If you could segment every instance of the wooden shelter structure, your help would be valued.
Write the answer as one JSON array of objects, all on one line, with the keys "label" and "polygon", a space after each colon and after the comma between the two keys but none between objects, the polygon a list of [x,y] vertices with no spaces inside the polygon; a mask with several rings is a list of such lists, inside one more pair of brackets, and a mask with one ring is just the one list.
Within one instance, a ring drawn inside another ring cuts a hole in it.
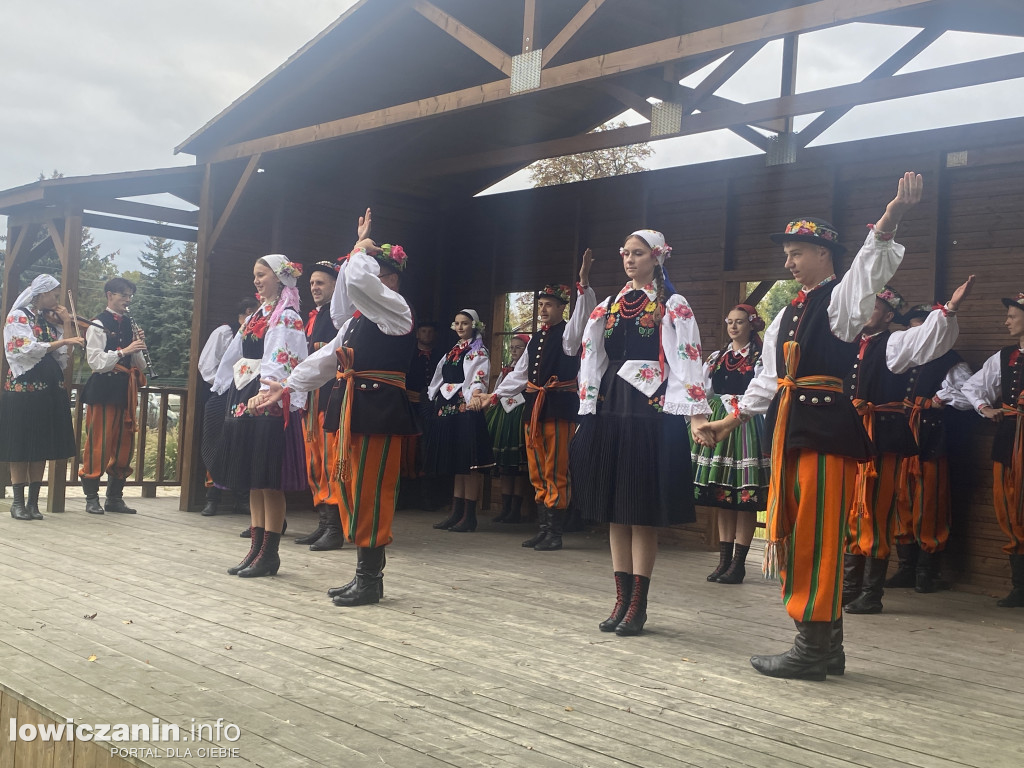
[{"label": "wooden shelter structure", "polygon": [[[641,225],[661,228],[676,248],[670,275],[696,309],[707,349],[720,342],[719,318],[750,283],[785,278],[766,235],[794,214],[826,216],[837,222],[853,245],[889,198],[897,174],[914,167],[928,178],[928,199],[900,231],[909,255],[897,285],[916,302],[944,295],[967,268],[983,275],[960,345],[974,365],[1002,343],[994,299],[1023,225],[1024,163],[1020,120],[809,149],[807,145],[856,105],[1024,77],[1024,52],[898,75],[902,68],[949,29],[1024,36],[1024,8],[1008,0],[763,0],[759,2],[674,0],[359,0],[331,26],[175,149],[197,157],[189,176],[198,186],[198,254],[191,359],[215,326],[230,319],[235,299],[247,290],[249,267],[259,255],[278,251],[306,264],[340,255],[350,246],[356,217],[368,205],[374,209],[378,237],[405,245],[411,256],[405,290],[421,317],[442,317],[465,305],[489,313],[503,294],[574,276],[579,250],[590,245],[600,258],[593,280],[600,294],[616,289],[622,278],[613,255],[625,234]],[[760,150],[754,157],[484,198],[475,194],[537,159],[723,129],[732,131]],[[801,93],[795,86],[800,34],[853,22],[910,26],[920,31],[860,82]],[[715,95],[765,44],[784,40],[779,96],[748,104]],[[969,571],[988,581],[1006,579],[983,483],[970,509]],[[201,491],[199,401],[193,397],[184,453],[192,460],[183,482],[182,507],[195,504]],[[593,129],[631,107],[649,123],[594,133]],[[38,216],[38,206],[10,206],[0,193],[0,212]],[[695,87],[682,86],[680,80],[719,61]],[[794,131],[794,116],[822,113],[802,131]],[[191,372],[190,392],[198,389],[198,373]]]}]

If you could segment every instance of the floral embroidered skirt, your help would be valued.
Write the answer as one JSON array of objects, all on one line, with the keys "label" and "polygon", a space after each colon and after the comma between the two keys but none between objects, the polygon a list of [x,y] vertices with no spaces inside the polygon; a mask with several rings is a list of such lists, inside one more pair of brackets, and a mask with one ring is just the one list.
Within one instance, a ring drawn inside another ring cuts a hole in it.
[{"label": "floral embroidered skirt", "polygon": [[486,413],[487,428],[491,437],[496,475],[512,475],[521,474],[527,471],[527,460],[523,420],[526,408],[524,403],[507,413],[499,403]]},{"label": "floral embroidered skirt", "polygon": [[[694,494],[698,504],[728,509],[755,511],[766,509],[770,471],[770,459],[762,453],[764,416],[755,416],[732,432],[727,438],[712,448],[691,443],[691,458],[694,468]],[[712,410],[711,420],[723,419],[728,413],[719,395],[708,397]]]},{"label": "floral embroidered skirt", "polygon": [[74,456],[76,451],[75,437],[72,424],[70,400],[61,380],[60,384],[26,384],[20,380],[32,374],[31,370],[24,376],[9,382],[0,400],[0,462],[29,462],[64,459]]},{"label": "floral embroidered skirt", "polygon": [[460,389],[451,400],[445,400],[440,394],[434,398],[432,411],[423,438],[424,474],[438,476],[466,474],[473,470],[489,470],[495,465],[491,438],[488,432],[484,414],[479,411],[470,411],[466,406]]},{"label": "floral embroidered skirt", "polygon": [[696,520],[691,475],[690,448],[685,417],[663,413],[661,405],[664,385],[650,398],[616,375],[618,365],[611,363],[602,380],[596,415],[581,416],[569,451],[572,503],[587,521],[661,527],[692,522]]},{"label": "floral embroidered skirt", "polygon": [[219,449],[211,470],[211,476],[219,483],[234,490],[262,489],[267,490],[298,491],[308,489],[308,483],[301,413],[297,411],[291,413],[288,426],[284,425],[283,413],[278,405],[261,414],[253,415],[246,412],[246,403],[259,392],[260,383],[257,377],[239,391],[233,383],[225,394],[224,417]]}]

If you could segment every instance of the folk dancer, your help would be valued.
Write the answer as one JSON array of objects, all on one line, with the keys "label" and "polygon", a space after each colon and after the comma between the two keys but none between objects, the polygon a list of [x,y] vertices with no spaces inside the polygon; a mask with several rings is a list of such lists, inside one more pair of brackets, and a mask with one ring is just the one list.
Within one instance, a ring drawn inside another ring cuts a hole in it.
[{"label": "folk dancer", "polygon": [[[766,509],[771,465],[762,448],[764,437],[764,416],[756,415],[742,424],[738,430],[714,446],[701,445],[694,439],[691,448],[691,460],[694,470],[694,491],[697,504],[716,508],[719,537],[719,564],[707,577],[707,581],[725,584],[741,584],[746,576],[745,563],[756,527],[757,512]],[[704,384],[714,420],[721,419],[738,408],[739,400],[749,384],[762,368],[762,342],[759,334],[765,326],[755,307],[740,303],[731,310],[725,319],[728,345],[710,355],[704,365]]]},{"label": "folk dancer", "polygon": [[843,604],[845,613],[871,614],[883,611],[882,599],[892,540],[897,522],[898,490],[905,462],[920,451],[912,426],[919,424],[920,410],[908,413],[907,400],[914,390],[916,377],[911,370],[937,359],[949,352],[959,333],[956,312],[973,285],[973,275],[946,305],[931,312],[921,326],[901,331],[890,331],[890,324],[904,306],[904,300],[897,290],[887,285],[876,296],[874,310],[859,336],[857,357],[845,379],[844,389],[861,415],[875,449],[873,460],[859,465],[854,507],[850,510],[849,527],[844,554]]},{"label": "folk dancer", "polygon": [[[82,400],[86,407],[86,439],[79,476],[86,495],[86,511],[91,514],[115,513],[135,514],[136,510],[128,507],[123,500],[123,491],[126,479],[132,472],[131,462],[134,446],[139,389],[146,384],[142,351],[145,347],[144,335],[136,338],[126,311],[136,291],[135,283],[117,276],[104,285],[107,306],[86,330],[86,360],[92,372],[83,390]],[[98,497],[100,477],[105,471],[108,479],[105,504],[100,506]]]},{"label": "folk dancer", "polygon": [[[220,438],[223,426],[226,400],[224,394],[216,394],[212,388],[220,362],[235,335],[259,304],[254,297],[244,297],[237,307],[237,323],[233,325],[226,323],[214,329],[201,352],[198,363],[199,376],[210,386],[205,392],[206,398],[203,411],[201,454],[206,471],[206,502],[201,514],[205,516],[216,516],[222,496],[222,488],[227,487],[215,482],[208,469],[214,465],[220,448]],[[249,514],[248,503],[248,488],[234,491],[234,511]]]},{"label": "folk dancer", "polygon": [[579,356],[585,327],[596,305],[596,297],[588,281],[593,262],[592,250],[588,249],[584,252],[576,290],[578,300],[568,322],[562,318],[572,296],[568,285],[549,285],[537,293],[537,311],[541,326],[531,337],[525,353],[514,369],[495,389],[491,396],[481,395],[480,402],[493,405],[520,392],[525,392],[525,436],[529,474],[538,507],[539,529],[537,534],[523,542],[521,546],[539,551],[554,551],[562,549],[562,538],[571,499],[569,479],[569,444],[576,430],[580,401],[578,390]]},{"label": "folk dancer", "polygon": [[1009,557],[1012,580],[1012,591],[996,603],[1001,607],[1024,607],[1024,293],[1018,293],[1015,297],[1001,299],[1007,310],[1004,325],[1015,342],[989,357],[980,370],[963,385],[962,393],[981,416],[998,424],[992,451],[993,469],[993,498],[997,520],[1009,541],[1003,548]]},{"label": "folk dancer", "polygon": [[[342,503],[342,521],[346,538],[357,545],[357,564],[354,578],[347,585],[327,590],[336,606],[355,606],[378,603],[382,597],[386,546],[393,541],[392,527],[401,468],[402,442],[418,430],[416,417],[405,393],[405,369],[415,346],[412,313],[407,301],[398,293],[401,272],[405,269],[407,256],[399,244],[378,246],[366,236],[358,241],[349,255],[337,282],[335,301],[352,307],[353,312],[333,341],[318,350],[292,372],[282,388],[271,381],[267,402],[275,402],[287,392],[311,391],[336,378],[324,420],[324,430],[330,432],[327,455],[328,467],[335,470]],[[370,211],[361,221],[360,234],[369,234],[362,224]]]},{"label": "folk dancer", "polygon": [[623,636],[639,635],[647,620],[648,594],[657,552],[659,528],[696,520],[686,416],[694,428],[704,426],[709,409],[704,388],[699,330],[691,308],[666,279],[664,264],[671,251],[662,233],[645,229],[629,234],[619,252],[628,282],[616,295],[607,298],[593,310],[583,333],[578,381],[580,423],[570,447],[570,469],[575,503],[588,521],[608,524],[616,601],[610,616],[599,624],[599,630]]},{"label": "folk dancer", "polygon": [[791,221],[783,232],[770,237],[785,249],[786,267],[801,286],[796,298],[775,318],[765,334],[762,373],[751,382],[739,404],[739,412],[711,424],[704,433],[713,441],[719,441],[752,415],[766,412],[766,442],[773,461],[767,514],[765,575],[781,577],[783,602],[799,633],[793,648],[779,655],[751,657],[751,664],[763,675],[824,681],[826,674],[844,674],[845,662],[841,606],[842,554],[849,512],[853,505],[857,464],[872,457],[872,445],[851,400],[843,392],[843,379],[856,359],[858,336],[875,308],[875,298],[902,262],[904,248],[892,240],[901,217],[920,200],[924,185],[920,176],[908,172],[899,182],[897,194],[872,229],[843,279],[837,279],[835,265],[845,252],[836,229],[825,220],[808,218]]},{"label": "folk dancer", "polygon": [[[314,506],[318,514],[318,527],[309,535],[296,538],[295,544],[308,545],[311,551],[323,551],[339,549],[343,546],[344,536],[340,515],[338,488],[333,479],[333,469],[327,465],[323,426],[323,415],[327,408],[334,382],[328,382],[319,389],[309,393],[303,422],[308,478]],[[330,261],[320,261],[310,269],[309,284],[315,306],[309,315],[306,326],[307,350],[312,354],[336,338],[338,329],[333,323],[330,306],[335,292],[340,265]]]},{"label": "folk dancer", "polygon": [[[922,366],[915,366],[906,372],[907,390],[905,399],[917,447],[916,454],[903,459],[897,502],[897,526],[895,539],[898,558],[898,569],[885,583],[886,588],[914,588],[917,593],[929,593],[950,588],[950,583],[941,577],[941,554],[947,546],[951,525],[951,494],[948,452],[949,438],[946,427],[949,413],[947,407],[969,411],[974,409],[960,391],[973,372],[954,349],[950,351]],[[911,327],[921,326],[938,306],[924,304],[913,307],[902,315],[902,323]]]},{"label": "folk dancer", "polygon": [[[64,371],[68,358],[68,347],[84,345],[84,340],[77,335],[77,322],[60,303],[60,282],[51,275],[41,274],[17,297],[4,325],[4,352],[9,367],[0,399],[0,461],[9,462],[14,496],[10,510],[12,518],[19,520],[44,520],[39,508],[39,496],[47,461],[71,458],[76,450],[70,402],[64,383]],[[27,504],[25,498],[26,485],[29,491]]]},{"label": "folk dancer", "polygon": [[[491,436],[495,463],[494,476],[499,479],[502,501],[501,512],[493,518],[491,522],[512,524],[520,522],[524,494],[523,489],[529,478],[528,461],[525,442],[523,417],[525,409],[525,398],[521,388],[499,399],[500,408],[491,408],[486,414],[488,432]],[[495,385],[495,389],[501,387],[523,357],[531,336],[521,332],[508,338],[509,357],[507,364],[503,365]],[[479,395],[474,395],[473,407],[480,408]]]},{"label": "folk dancer", "polygon": [[306,401],[305,393],[298,393],[283,408],[275,404],[264,408],[261,403],[269,381],[283,381],[308,354],[296,283],[302,267],[281,254],[271,254],[258,259],[253,266],[253,282],[262,303],[236,335],[222,359],[214,384],[214,391],[226,394],[226,405],[220,452],[211,474],[233,489],[250,489],[250,550],[239,564],[228,569],[229,574],[249,578],[277,575],[280,565],[279,544],[286,525],[286,492],[308,489],[300,412]]}]

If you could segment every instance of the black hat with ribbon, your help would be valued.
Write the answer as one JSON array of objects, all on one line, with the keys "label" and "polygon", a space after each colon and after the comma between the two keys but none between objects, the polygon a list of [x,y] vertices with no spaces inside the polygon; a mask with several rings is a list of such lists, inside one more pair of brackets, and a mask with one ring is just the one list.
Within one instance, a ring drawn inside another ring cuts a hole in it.
[{"label": "black hat with ribbon", "polygon": [[806,242],[829,248],[835,256],[840,257],[846,252],[846,248],[839,243],[839,234],[836,228],[830,223],[822,219],[808,217],[791,221],[787,225],[784,232],[770,235],[771,240],[778,244],[793,241]]}]

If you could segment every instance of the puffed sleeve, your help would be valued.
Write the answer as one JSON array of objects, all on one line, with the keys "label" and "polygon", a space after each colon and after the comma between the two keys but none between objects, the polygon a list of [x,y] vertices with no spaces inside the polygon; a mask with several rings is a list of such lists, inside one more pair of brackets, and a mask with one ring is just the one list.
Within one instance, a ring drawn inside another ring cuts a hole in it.
[{"label": "puffed sleeve", "polygon": [[213,331],[204,346],[199,358],[198,365],[199,373],[203,380],[210,384],[214,383],[220,361],[231,342],[234,335],[230,326],[222,325]]},{"label": "puffed sleeve", "polygon": [[968,379],[963,385],[961,389],[962,394],[975,410],[980,412],[981,407],[997,407],[1001,401],[1001,354],[997,352],[985,361],[981,369]]},{"label": "puffed sleeve", "polygon": [[6,356],[12,375],[17,377],[32,369],[36,365],[50,352],[49,342],[42,342],[37,339],[36,326],[26,313],[18,309],[14,309],[7,317],[4,329],[4,339]]},{"label": "puffed sleeve", "polygon": [[703,367],[703,376],[706,393],[709,397],[713,393],[712,378],[714,367],[721,354],[721,350],[717,350],[709,355]]},{"label": "puffed sleeve", "polygon": [[297,365],[288,377],[285,382],[289,390],[296,392],[307,392],[317,389],[327,383],[335,377],[338,370],[338,363],[336,352],[342,345],[342,341],[350,323],[351,319],[343,325],[341,329],[331,341],[325,344]]},{"label": "puffed sleeve", "polygon": [[333,325],[338,329],[353,316],[355,309],[349,297],[346,279],[346,273],[348,265],[348,260],[341,262],[330,306],[330,312]]},{"label": "puffed sleeve", "polygon": [[472,395],[478,393],[486,393],[489,380],[490,363],[487,349],[481,345],[466,354],[463,360],[464,373],[463,394],[464,400],[468,403]]},{"label": "puffed sleeve", "polygon": [[387,287],[379,278],[380,266],[377,260],[360,250],[351,252],[344,276],[348,298],[354,308],[373,322],[387,335],[400,336],[411,332],[413,324],[411,309],[403,296]]},{"label": "puffed sleeve", "polygon": [[665,360],[668,367],[668,383],[665,395],[664,412],[675,415],[706,415],[711,413],[704,384],[704,377],[699,329],[691,309],[683,296],[674,293],[666,302],[665,313],[661,323],[662,343]]},{"label": "puffed sleeve", "polygon": [[437,395],[443,383],[443,366],[446,362],[446,358],[442,357],[437,364],[427,391],[428,399],[433,400]]},{"label": "puffed sleeve", "polygon": [[892,333],[887,341],[886,352],[886,363],[891,372],[900,374],[915,366],[923,365],[943,355],[951,349],[959,334],[959,328],[956,316],[939,309],[934,309],[921,325]]},{"label": "puffed sleeve", "polygon": [[[267,331],[264,340],[264,354],[261,366],[261,378],[282,382],[287,378],[298,364],[307,357],[307,343],[301,318],[295,310],[285,309],[277,320]],[[306,398],[305,392],[296,392],[291,398],[291,410],[298,410],[304,407]],[[260,389],[267,389],[266,385],[262,385]]]},{"label": "puffed sleeve", "polygon": [[523,392],[528,381],[528,369],[530,357],[529,344],[533,343],[532,337],[527,347],[515,366],[508,374],[503,374],[496,383],[494,393],[499,398],[511,397]]},{"label": "puffed sleeve", "polygon": [[581,344],[581,358],[578,379],[580,402],[579,415],[596,414],[597,400],[602,378],[608,367],[608,360],[604,347],[604,331],[605,319],[613,297],[609,297],[593,310],[585,327]]},{"label": "puffed sleeve", "polygon": [[563,353],[572,356],[579,354],[586,325],[596,305],[596,295],[591,287],[578,286],[578,296],[576,305],[571,314],[563,334],[562,343]]},{"label": "puffed sleeve", "polygon": [[902,261],[906,249],[891,239],[882,239],[872,230],[867,236],[860,250],[851,263],[850,268],[833,291],[828,308],[830,327],[834,335],[842,341],[853,342],[870,318],[875,306],[875,296],[893,276]]},{"label": "puffed sleeve", "polygon": [[[217,394],[224,394],[230,387],[233,377],[233,365],[242,358],[242,333],[240,329],[235,333],[221,357],[212,385],[212,390]],[[249,318],[241,325],[244,329]]]},{"label": "puffed sleeve", "polygon": [[973,373],[966,362],[961,361],[952,367],[947,374],[934,398],[959,410],[966,411],[973,410],[973,406],[967,399],[962,392],[964,384],[970,379]]},{"label": "puffed sleeve", "polygon": [[760,368],[755,365],[755,375],[739,401],[740,412],[745,417],[766,413],[778,389],[778,380],[776,362],[776,349],[779,331],[784,312],[779,312],[764,334],[762,353],[759,360]]}]

